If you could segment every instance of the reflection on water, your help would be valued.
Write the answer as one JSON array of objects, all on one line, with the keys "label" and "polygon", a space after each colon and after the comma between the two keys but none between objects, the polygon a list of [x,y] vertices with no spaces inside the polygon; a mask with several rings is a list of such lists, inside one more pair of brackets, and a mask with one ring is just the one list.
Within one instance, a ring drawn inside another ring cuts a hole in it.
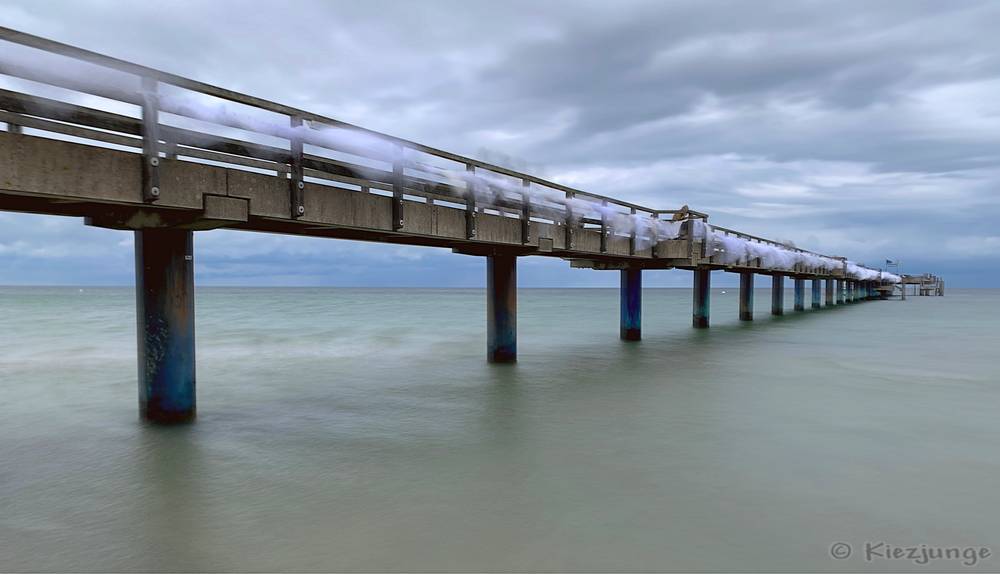
[{"label": "reflection on water", "polygon": [[616,290],[522,290],[518,365],[486,365],[484,294],[475,290],[206,289],[198,292],[199,422],[186,428],[156,428],[136,421],[133,297],[128,289],[0,289],[0,377],[5,395],[0,414],[0,570],[850,570],[884,566],[829,558],[829,545],[835,541],[991,545],[998,530],[995,445],[998,437],[995,349],[1000,292],[952,290],[948,297],[869,303],[770,319],[766,290],[757,295],[757,322],[736,322],[736,291],[714,292],[712,330],[691,330],[689,291],[646,290],[642,343],[618,342]]}]

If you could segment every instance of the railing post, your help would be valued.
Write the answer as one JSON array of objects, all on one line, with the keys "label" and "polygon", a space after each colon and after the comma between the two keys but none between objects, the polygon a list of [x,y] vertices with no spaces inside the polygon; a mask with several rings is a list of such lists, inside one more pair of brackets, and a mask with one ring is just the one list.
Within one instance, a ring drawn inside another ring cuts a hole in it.
[{"label": "railing post", "polygon": [[772,303],[771,314],[777,316],[784,315],[784,275],[779,273],[772,274]]},{"label": "railing post", "polygon": [[694,328],[708,328],[710,323],[710,294],[711,272],[710,268],[697,267],[694,271],[693,290],[693,314],[692,323]]},{"label": "railing post", "polygon": [[571,205],[571,201],[575,195],[573,192],[566,192],[565,195],[566,199],[565,212],[565,248],[568,250],[575,248],[575,224],[573,221],[574,215]]},{"label": "railing post", "polygon": [[812,309],[817,309],[821,308],[821,296],[822,292],[821,279],[817,278],[813,278],[811,286],[812,291],[811,306]]},{"label": "railing post", "polygon": [[530,230],[531,226],[530,215],[530,192],[529,194],[530,182],[528,179],[522,179],[522,186],[524,190],[521,195],[522,208],[521,211],[521,236],[522,244],[526,245],[530,243]]},{"label": "railing post", "polygon": [[139,398],[140,416],[146,420],[162,423],[186,422],[194,419],[196,410],[195,383],[195,330],[194,305],[193,232],[189,230],[171,229],[146,229],[135,231],[135,248]]},{"label": "railing post", "polygon": [[620,339],[625,340],[636,341],[641,339],[642,269],[629,267],[621,270],[620,301]]},{"label": "railing post", "polygon": [[6,131],[11,134],[23,134],[23,127],[15,123],[12,123],[8,121],[6,125]]},{"label": "railing post", "polygon": [[608,204],[607,200],[602,200],[602,205],[603,209],[601,211],[600,245],[599,249],[601,253],[606,253],[608,249],[608,222],[606,213]]},{"label": "railing post", "polygon": [[794,288],[794,311],[804,311],[805,307],[805,283],[804,279],[796,277],[793,284]]},{"label": "railing post", "polygon": [[296,219],[305,215],[304,196],[304,169],[303,160],[304,150],[303,139],[299,132],[304,127],[303,118],[293,115],[290,119],[291,132],[290,147],[290,167],[289,190],[291,217]]},{"label": "railing post", "polygon": [[495,254],[487,256],[487,358],[490,363],[504,363],[515,362],[517,357],[517,299],[516,256],[509,254]]},{"label": "railing post", "polygon": [[404,194],[405,184],[404,177],[405,155],[405,150],[401,145],[397,145],[395,149],[395,156],[392,167],[392,227],[393,231],[399,231],[403,229],[404,225]]},{"label": "railing post", "polygon": [[635,255],[636,251],[636,237],[637,237],[635,225],[636,224],[636,220],[635,216],[637,212],[636,208],[630,208],[630,212],[633,220],[629,240],[629,255]]},{"label": "railing post", "polygon": [[477,233],[476,179],[475,178],[475,166],[467,163],[466,168],[467,175],[466,194],[466,239],[476,239]]},{"label": "railing post", "polygon": [[161,193],[159,168],[160,164],[159,151],[160,131],[158,119],[159,105],[158,92],[158,82],[151,78],[143,77],[142,82],[143,90],[141,108],[143,148],[142,175],[142,193],[143,201],[149,203],[154,202],[159,198]]},{"label": "railing post", "polygon": [[740,278],[739,305],[739,321],[752,321],[754,310],[754,273],[751,271],[740,271]]}]

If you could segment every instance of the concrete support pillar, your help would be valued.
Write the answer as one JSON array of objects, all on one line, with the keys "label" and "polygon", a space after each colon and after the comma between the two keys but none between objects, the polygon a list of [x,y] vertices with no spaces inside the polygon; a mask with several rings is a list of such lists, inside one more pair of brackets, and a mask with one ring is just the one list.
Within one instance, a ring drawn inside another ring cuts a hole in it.
[{"label": "concrete support pillar", "polygon": [[836,300],[837,304],[845,304],[845,284],[844,280],[837,279],[836,282]]},{"label": "concrete support pillar", "polygon": [[487,360],[492,363],[505,363],[516,362],[517,354],[517,300],[516,255],[503,254],[487,256]]},{"label": "concrete support pillar", "polygon": [[750,271],[741,271],[740,276],[739,309],[739,321],[752,321],[754,309],[754,273]]},{"label": "concrete support pillar", "polygon": [[805,308],[805,280],[800,278],[796,278],[793,280],[794,292],[794,311],[803,311]]},{"label": "concrete support pillar", "polygon": [[822,291],[821,284],[821,279],[813,278],[811,285],[811,309],[817,309],[821,308],[821,295]]},{"label": "concrete support pillar", "polygon": [[188,230],[168,229],[135,230],[135,248],[139,397],[140,415],[143,419],[160,423],[188,422],[194,419],[196,413],[195,370],[195,327],[194,302],[193,232]]},{"label": "concrete support pillar", "polygon": [[693,304],[693,316],[692,323],[694,328],[705,328],[709,327],[710,319],[710,292],[711,270],[706,268],[695,268],[694,273]]},{"label": "concrete support pillar", "polygon": [[784,314],[784,276],[781,274],[774,274],[772,277],[772,307],[771,311],[772,315],[780,316]]},{"label": "concrete support pillar", "polygon": [[825,292],[825,302],[826,306],[833,306],[835,299],[835,281],[832,279],[826,279]]},{"label": "concrete support pillar", "polygon": [[631,340],[636,341],[641,339],[641,300],[642,290],[641,286],[642,274],[641,269],[630,269],[621,270],[620,303],[620,338],[624,340]]}]

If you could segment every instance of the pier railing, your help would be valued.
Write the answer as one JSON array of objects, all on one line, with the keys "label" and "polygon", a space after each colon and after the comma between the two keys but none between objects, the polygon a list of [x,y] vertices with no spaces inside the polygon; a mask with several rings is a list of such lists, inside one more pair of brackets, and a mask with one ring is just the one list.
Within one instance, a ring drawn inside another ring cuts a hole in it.
[{"label": "pier railing", "polygon": [[[574,247],[574,234],[582,229],[600,232],[600,253],[607,252],[610,237],[630,237],[629,255],[636,255],[636,218],[708,221],[708,214],[688,209],[661,210],[560,184],[531,174],[374,131],[294,107],[226,89],[7,28],[0,28],[0,40],[28,48],[51,60],[42,65],[32,65],[23,58],[0,58],[0,74],[34,83],[47,92],[56,87],[62,99],[0,88],[0,121],[62,136],[75,142],[143,153],[143,200],[154,205],[159,197],[159,165],[161,156],[236,169],[270,173],[288,180],[290,218],[306,216],[306,182],[392,198],[392,230],[403,229],[408,204],[420,203],[465,211],[467,240],[477,239],[478,218],[485,213],[520,220],[522,243],[528,244],[534,222],[557,226],[568,251]],[[676,265],[712,264],[707,242],[697,243],[689,225],[682,225],[677,238],[702,251],[671,258]],[[731,229],[713,226],[713,231],[793,251],[822,255]],[[629,226],[614,225],[618,214],[632,219]],[[85,105],[96,98],[113,111]],[[809,274],[815,271],[799,266],[790,272]],[[739,267],[760,268],[759,260]],[[68,59],[85,68],[76,68],[59,59]]]},{"label": "pier railing", "polygon": [[[444,247],[486,259],[487,357],[490,362],[511,362],[517,359],[517,258],[526,255],[561,257],[575,266],[621,271],[621,340],[641,340],[642,270],[679,268],[693,271],[692,326],[709,327],[712,270],[740,273],[739,320],[753,321],[755,276],[771,275],[771,315],[784,315],[784,280],[793,279],[794,311],[806,310],[806,279],[811,279],[811,308],[831,307],[890,296],[894,289],[880,272],[773,240],[709,224],[707,214],[684,207],[660,210],[566,186],[534,175],[351,125],[338,120],[0,27],[0,77],[16,79],[0,92],[0,119],[12,134],[0,134],[0,209],[84,217],[89,225],[134,231],[140,409],[143,418],[161,422],[189,421],[195,416],[194,232],[224,227],[253,231]],[[922,294],[943,294],[943,281],[933,276],[909,277],[900,285],[915,284]]]}]

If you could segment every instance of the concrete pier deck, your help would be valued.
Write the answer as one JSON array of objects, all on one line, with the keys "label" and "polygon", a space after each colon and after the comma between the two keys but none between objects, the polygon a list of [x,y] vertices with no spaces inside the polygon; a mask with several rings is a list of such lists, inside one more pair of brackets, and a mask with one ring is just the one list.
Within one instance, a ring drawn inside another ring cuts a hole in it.
[{"label": "concrete pier deck", "polygon": [[[488,258],[488,360],[499,363],[516,361],[516,269],[518,256],[560,257],[575,267],[622,272],[621,339],[641,339],[641,275],[644,270],[683,269],[694,272],[693,326],[709,327],[711,270],[741,274],[740,319],[753,320],[753,279],[756,274],[772,276],[775,289],[772,313],[782,315],[784,277],[794,281],[796,310],[805,311],[805,280],[812,280],[811,308],[820,308],[821,283],[826,283],[826,305],[844,303],[843,285],[853,301],[859,293],[883,293],[894,281],[891,275],[851,263],[844,257],[819,254],[709,223],[709,215],[683,206],[657,209],[570,187],[532,175],[358,127],[312,113],[0,27],[0,39],[111,71],[121,78],[112,82],[77,74],[64,76],[48,68],[0,59],[0,74],[75,95],[60,100],[27,91],[0,90],[0,119],[8,128],[0,136],[0,210],[80,217],[89,225],[136,231],[139,322],[140,393],[143,417],[164,422],[188,420],[194,416],[193,232],[218,228],[448,248],[458,253]],[[734,245],[777,250],[798,261],[793,265],[771,262],[764,255],[733,257]],[[95,98],[130,113],[70,103]]]}]

